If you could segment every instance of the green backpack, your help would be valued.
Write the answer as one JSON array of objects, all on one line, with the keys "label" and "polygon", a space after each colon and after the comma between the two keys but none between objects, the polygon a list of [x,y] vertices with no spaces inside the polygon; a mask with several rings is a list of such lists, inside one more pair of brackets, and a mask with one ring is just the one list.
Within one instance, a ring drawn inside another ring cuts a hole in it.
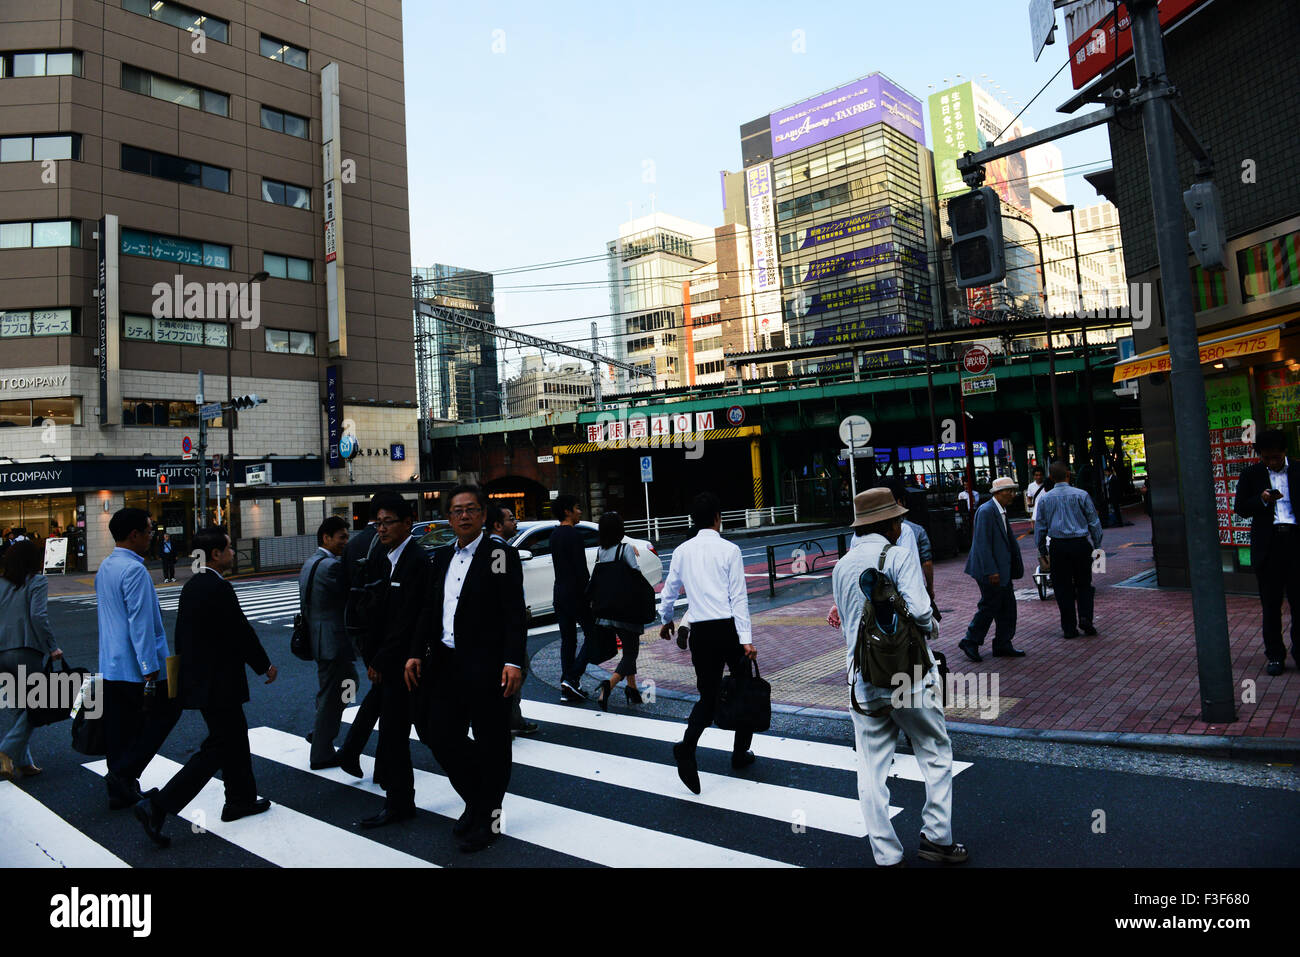
[{"label": "green backpack", "polygon": [[[928,672],[933,663],[925,638],[926,630],[915,621],[893,581],[883,571],[886,556],[893,544],[887,544],[881,551],[876,567],[864,570],[857,581],[865,599],[853,653],[854,669],[873,687],[892,689],[896,687],[895,676],[902,674],[911,682],[918,666],[922,675]],[[851,687],[852,707],[861,714],[868,714],[859,705]]]}]

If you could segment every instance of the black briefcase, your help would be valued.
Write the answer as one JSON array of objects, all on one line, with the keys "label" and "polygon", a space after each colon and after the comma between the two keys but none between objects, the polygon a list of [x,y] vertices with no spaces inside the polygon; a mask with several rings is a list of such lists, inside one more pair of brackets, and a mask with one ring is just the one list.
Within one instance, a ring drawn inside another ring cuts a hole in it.
[{"label": "black briefcase", "polygon": [[759,675],[757,663],[745,657],[742,675],[728,674],[722,680],[719,700],[714,723],[723,730],[747,730],[753,732],[765,732],[770,728],[771,708],[771,686]]},{"label": "black briefcase", "polygon": [[[64,658],[46,662],[44,669],[44,680],[47,691],[46,700],[41,706],[27,708],[26,713],[32,727],[43,727],[71,718],[73,701],[89,673],[88,669],[71,667]],[[56,663],[60,670],[55,671]]]},{"label": "black briefcase", "polygon": [[83,685],[82,698],[75,710],[71,728],[72,746],[79,753],[89,756],[105,756],[107,752],[106,729],[103,713],[103,680],[101,675],[94,675]]}]

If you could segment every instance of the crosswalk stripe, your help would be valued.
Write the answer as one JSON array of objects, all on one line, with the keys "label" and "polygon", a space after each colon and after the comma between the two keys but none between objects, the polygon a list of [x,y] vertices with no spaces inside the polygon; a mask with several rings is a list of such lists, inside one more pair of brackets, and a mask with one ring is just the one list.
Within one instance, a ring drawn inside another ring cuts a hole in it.
[{"label": "crosswalk stripe", "polygon": [[[521,704],[523,714],[532,719],[591,730],[634,736],[652,740],[674,743],[682,739],[683,726],[677,722],[596,711],[524,699]],[[756,756],[852,772],[857,770],[856,754],[851,747],[757,733],[753,739],[752,749]],[[923,782],[924,778],[914,755],[901,753],[896,755],[889,775],[905,780]],[[732,751],[733,733],[710,727],[702,735],[699,745],[713,750]],[[972,766],[969,762],[953,760],[953,776]]]},{"label": "crosswalk stripe", "polygon": [[[224,800],[224,786],[218,780],[210,780],[186,808],[181,823],[197,823],[209,832],[269,862],[282,867],[337,867],[341,861],[355,867],[424,868],[438,866],[276,803],[265,813],[233,822],[222,822],[220,818]],[[161,756],[155,756],[141,777],[141,787],[144,791],[165,785],[182,765]],[[102,777],[106,771],[106,760],[82,765]],[[176,822],[169,818],[169,823],[174,828]],[[147,840],[142,832],[139,840]]]},{"label": "crosswalk stripe", "polygon": [[[508,793],[503,802],[503,834],[564,854],[608,866],[675,867],[778,867],[791,865],[723,847]],[[371,793],[383,793],[370,781],[358,781],[339,769],[310,771],[309,748],[301,737],[265,726],[249,730],[251,751],[258,756]],[[453,819],[459,817],[464,805],[445,776],[414,768],[417,807]],[[372,775],[374,759],[362,754],[361,764],[368,777]]]},{"label": "crosswalk stripe", "polygon": [[[675,766],[547,742],[517,738],[513,742],[512,760],[518,764],[729,811],[745,813],[787,823],[800,823],[806,826],[862,838],[866,833],[858,800],[801,789],[769,784],[707,772],[699,771],[702,793],[697,796],[688,791],[678,778]],[[345,710],[344,720],[350,723],[357,708]],[[889,806],[890,818],[901,812],[901,808]],[[419,740],[413,728],[410,737]]]},{"label": "crosswalk stripe", "polygon": [[29,867],[123,868],[129,865],[80,831],[59,815],[12,783],[0,781],[0,868]]}]

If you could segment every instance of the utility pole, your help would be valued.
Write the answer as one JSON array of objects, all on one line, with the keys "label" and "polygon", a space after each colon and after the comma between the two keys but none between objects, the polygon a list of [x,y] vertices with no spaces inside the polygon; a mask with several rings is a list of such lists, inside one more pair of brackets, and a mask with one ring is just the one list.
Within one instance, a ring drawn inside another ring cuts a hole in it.
[{"label": "utility pole", "polygon": [[[1025,219],[1003,213],[1003,218],[1015,220],[1029,227],[1036,235],[1040,264],[1040,293],[1047,344],[1047,354],[1049,369],[1049,384],[1053,418],[1054,442],[1057,452],[1055,458],[1061,458],[1059,450],[1063,436],[1057,390],[1055,352],[1052,341],[1052,332],[1046,287],[1044,248],[1041,232],[1033,223]],[[1051,456],[1047,456],[1049,465],[1053,459]],[[1039,450],[1046,455],[1047,449]]]},{"label": "utility pole", "polygon": [[1141,108],[1171,360],[1170,382],[1176,433],[1176,447],[1187,548],[1201,699],[1201,719],[1208,723],[1226,723],[1236,720],[1228,631],[1206,413],[1206,398],[1197,340],[1188,257],[1188,244],[1177,161],[1172,98],[1177,94],[1168,81],[1157,0],[1128,0]]},{"label": "utility pole", "polygon": [[[601,379],[598,360],[593,358],[592,374],[593,384],[593,397],[595,406],[598,411],[601,407],[602,397]],[[597,321],[593,320],[591,324],[591,335],[592,343],[591,350],[594,356],[599,354],[599,346],[597,334]]]},{"label": "utility pole", "polygon": [[1081,342],[1083,353],[1083,381],[1088,425],[1086,438],[1084,459],[1096,465],[1096,445],[1095,441],[1096,429],[1095,412],[1090,367],[1090,359],[1087,338],[1088,321],[1083,301],[1080,255],[1078,247],[1075,213],[1075,206],[1071,204],[1061,204],[1053,208],[1054,213],[1068,212],[1070,218],[1073,254],[1076,274],[1076,306],[1081,319]]}]

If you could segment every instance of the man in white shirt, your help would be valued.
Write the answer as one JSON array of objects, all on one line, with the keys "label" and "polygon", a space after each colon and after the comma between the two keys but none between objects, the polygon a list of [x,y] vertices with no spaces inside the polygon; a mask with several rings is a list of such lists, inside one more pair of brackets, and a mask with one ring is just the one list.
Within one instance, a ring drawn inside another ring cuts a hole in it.
[{"label": "man in white shirt", "polygon": [[854,665],[854,650],[866,600],[859,581],[866,570],[876,568],[886,547],[883,574],[892,582],[918,625],[933,631],[932,608],[917,559],[909,549],[898,546],[904,509],[894,501],[889,489],[875,488],[859,493],[854,501],[855,545],[837,563],[832,574],[833,593],[842,618],[841,631],[847,646],[846,664],[856,706],[849,711],[855,728],[859,796],[873,856],[878,866],[900,866],[904,852],[889,817],[888,777],[900,728],[906,732],[925,780],[926,792],[919,857],[943,863],[959,863],[969,858],[965,847],[952,841],[952,750],[946,729],[937,664],[932,664],[917,687],[899,686],[884,688],[869,684]]},{"label": "man in white shirt", "polygon": [[1032,481],[1027,487],[1025,493],[1025,498],[1026,508],[1029,513],[1033,514],[1036,499],[1039,493],[1044,488],[1044,478],[1045,474],[1042,467],[1035,466],[1032,471]]},{"label": "man in white shirt", "polygon": [[[701,733],[713,723],[725,664],[740,683],[749,678],[749,668],[744,659],[756,660],[757,653],[752,641],[743,563],[739,546],[721,539],[721,508],[717,496],[708,492],[695,496],[690,513],[698,534],[675,549],[661,594],[660,615],[664,623],[660,636],[667,640],[673,633],[674,604],[684,585],[688,597],[692,624],[689,645],[700,697],[691,712],[683,741],[672,747],[681,780],[696,795],[701,791],[695,752]],[[736,729],[731,764],[737,770],[748,766],[756,760],[749,749],[753,731]]]}]

